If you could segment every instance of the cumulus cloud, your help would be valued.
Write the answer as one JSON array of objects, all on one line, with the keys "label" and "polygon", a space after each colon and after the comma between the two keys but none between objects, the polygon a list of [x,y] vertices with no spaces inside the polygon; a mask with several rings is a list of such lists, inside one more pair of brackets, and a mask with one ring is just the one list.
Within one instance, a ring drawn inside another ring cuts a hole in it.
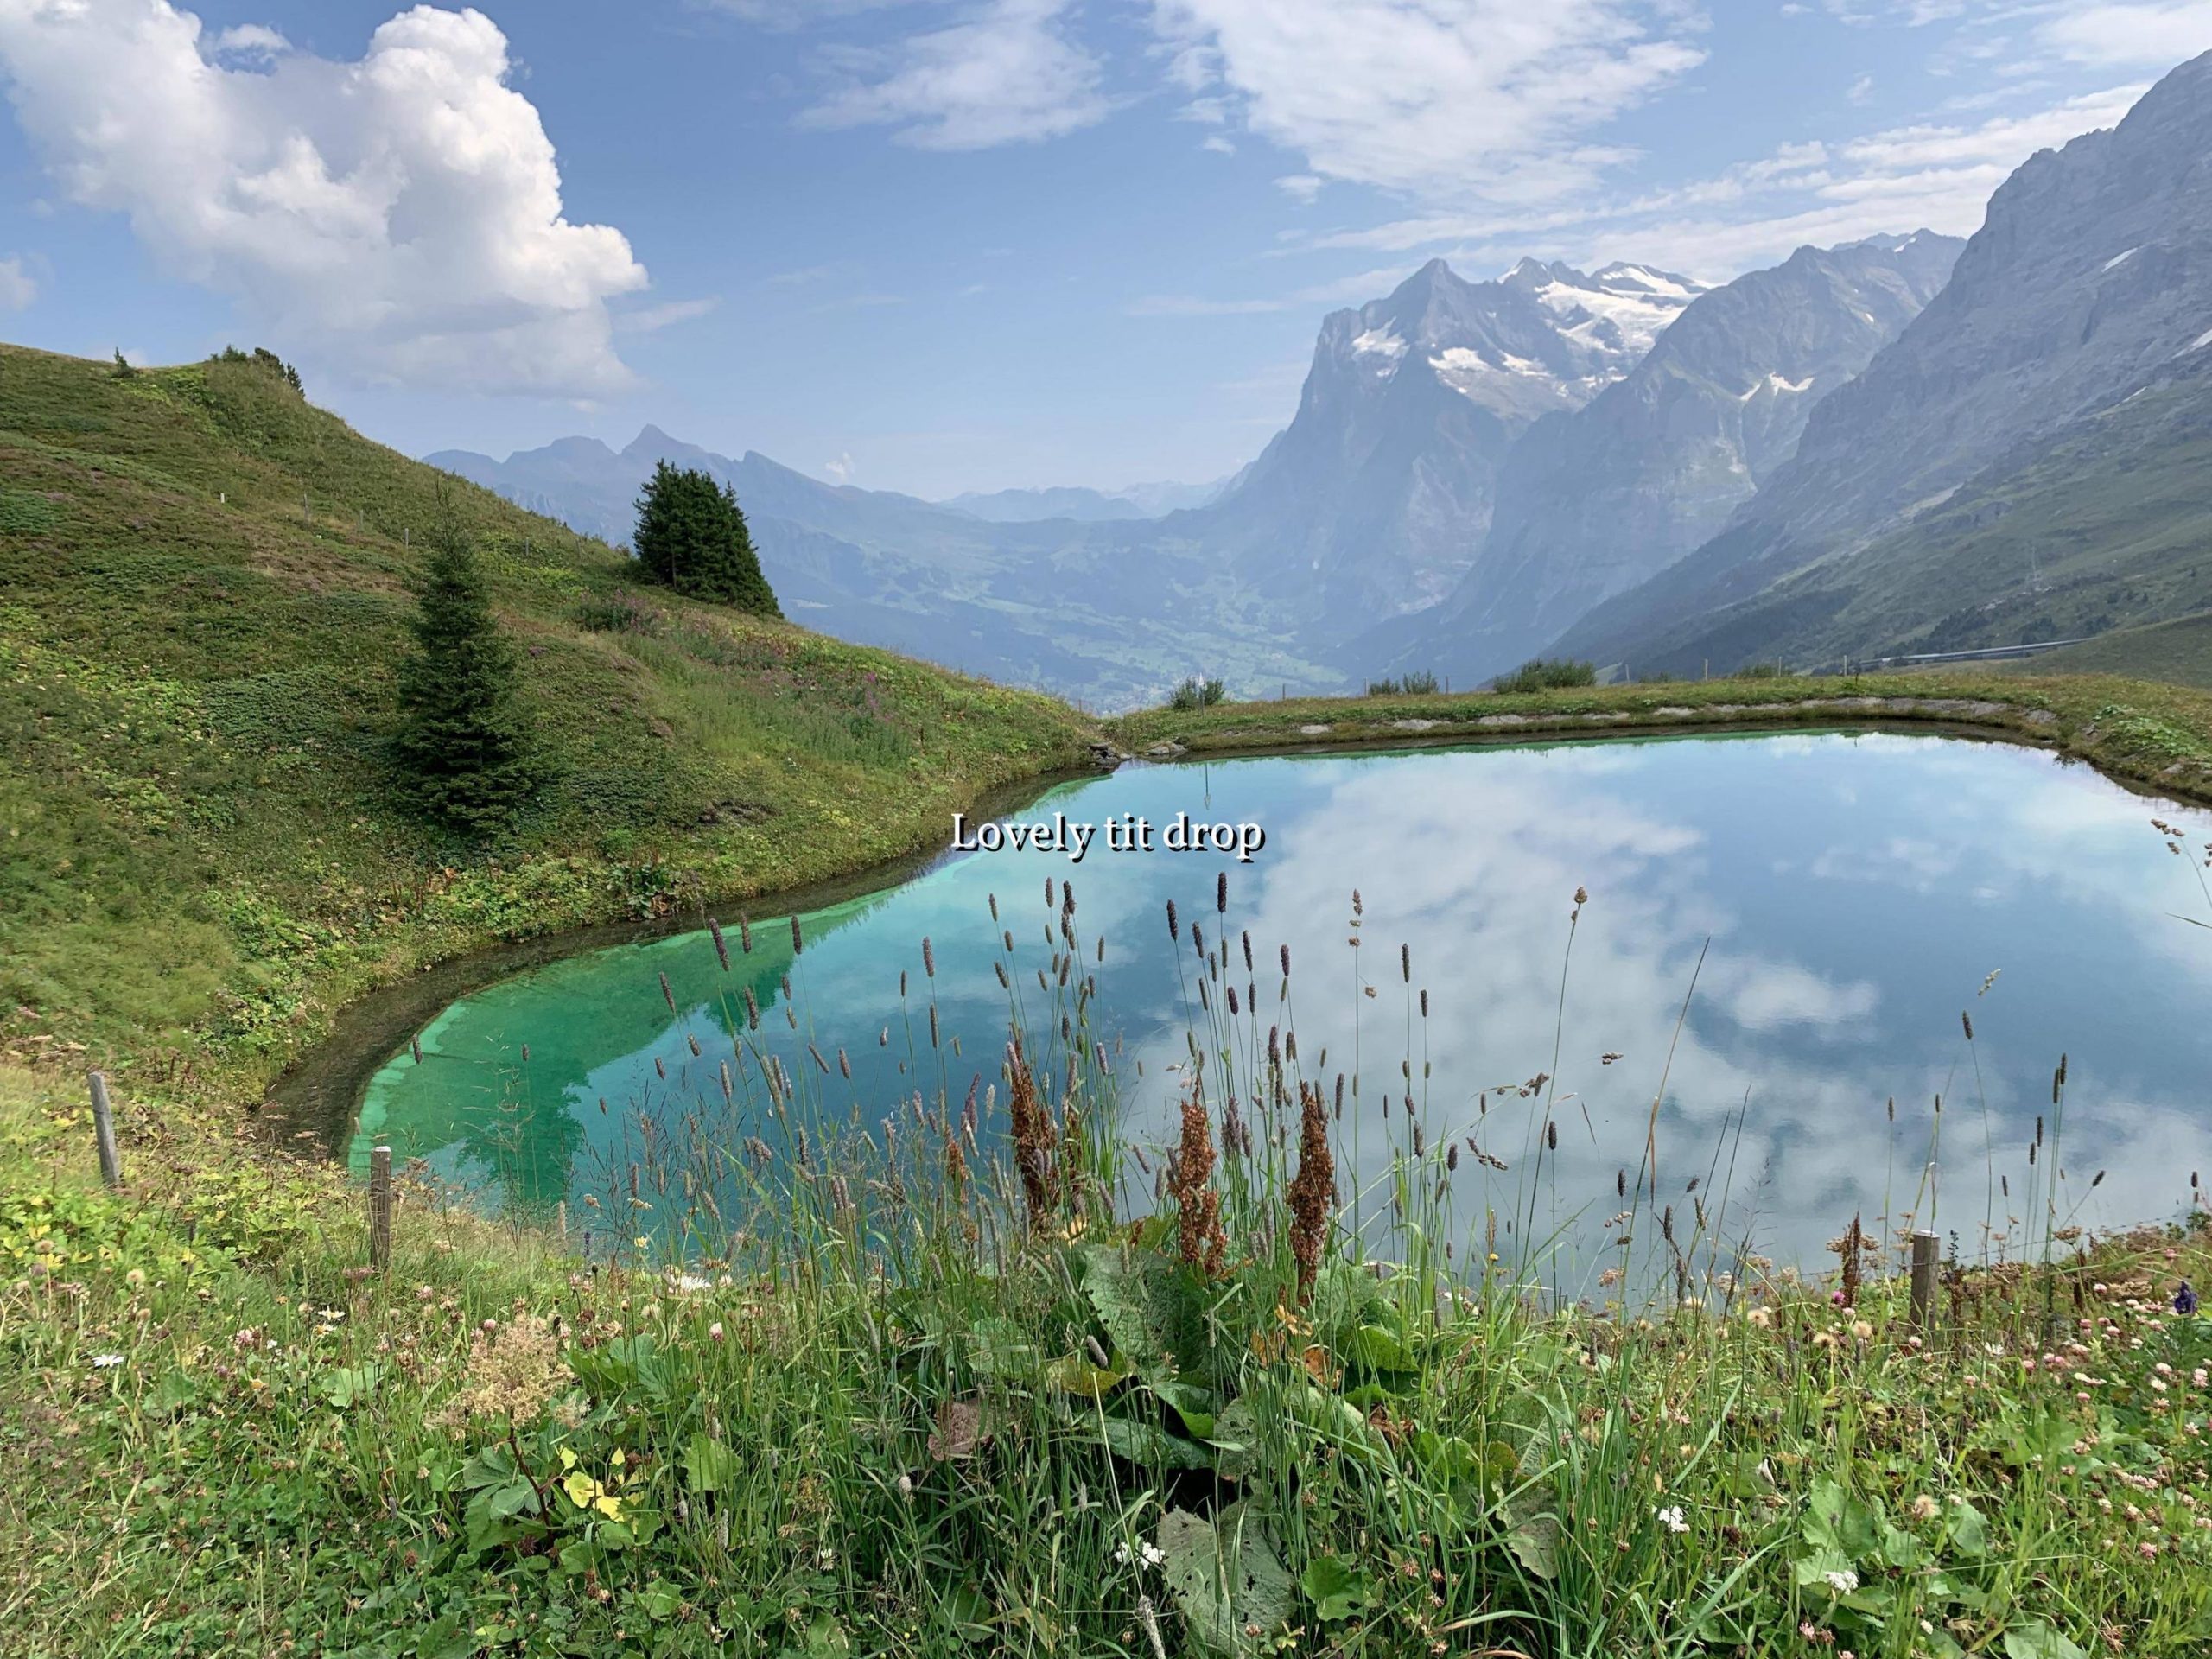
[{"label": "cumulus cloud", "polygon": [[0,260],[0,310],[19,311],[27,308],[35,301],[38,292],[38,285],[34,276],[25,270],[22,257],[12,255]]},{"label": "cumulus cloud", "polygon": [[991,0],[957,23],[912,35],[887,48],[838,48],[825,52],[824,60],[844,83],[801,116],[804,124],[833,129],[878,124],[891,127],[897,140],[925,149],[966,150],[1059,137],[1103,120],[1113,106],[1102,89],[1103,64],[1067,32],[1068,0]]},{"label": "cumulus cloud", "polygon": [[1535,201],[1585,187],[1624,152],[1585,142],[1582,137],[1695,68],[1705,54],[1686,38],[1693,26],[1686,8],[1643,0],[1554,0],[1537,7],[1519,0],[1154,0],[1154,24],[1171,51],[1173,77],[1194,95],[1223,101],[1249,130],[1306,156],[1311,173],[1433,199]]},{"label": "cumulus cloud", "polygon": [[83,206],[126,213],[137,236],[174,274],[230,294],[271,340],[371,380],[585,397],[621,389],[631,378],[613,348],[608,298],[644,287],[647,277],[620,231],[566,219],[554,150],[534,106],[506,84],[511,66],[505,35],[482,12],[416,6],[381,25],[359,62],[335,62],[291,51],[273,31],[249,28],[208,39],[196,16],[162,0],[0,0],[0,67],[20,121],[67,196]]}]

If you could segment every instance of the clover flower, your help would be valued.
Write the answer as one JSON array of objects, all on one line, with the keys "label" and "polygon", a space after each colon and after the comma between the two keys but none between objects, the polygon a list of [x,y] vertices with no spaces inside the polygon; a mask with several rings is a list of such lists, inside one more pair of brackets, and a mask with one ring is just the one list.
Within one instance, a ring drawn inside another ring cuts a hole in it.
[{"label": "clover flower", "polygon": [[1685,1534],[1690,1529],[1682,1509],[1680,1505],[1671,1505],[1655,1510],[1655,1516],[1665,1529],[1671,1534],[1679,1535]]}]

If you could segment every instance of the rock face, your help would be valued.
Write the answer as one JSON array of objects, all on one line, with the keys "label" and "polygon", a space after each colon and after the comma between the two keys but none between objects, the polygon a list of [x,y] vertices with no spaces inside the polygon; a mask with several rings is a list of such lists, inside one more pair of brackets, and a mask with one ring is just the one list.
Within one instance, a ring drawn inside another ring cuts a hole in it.
[{"label": "rock face", "polygon": [[1437,259],[1385,298],[1325,320],[1296,416],[1217,504],[1169,520],[1230,564],[1286,626],[1335,626],[1345,616],[1390,616],[1432,604],[1451,592],[1474,560],[1490,522],[1497,468],[1516,440],[1545,416],[1579,409],[1630,370],[1703,288],[1688,279],[1638,265],[1615,264],[1592,274],[1527,259],[1498,281],[1468,283]]},{"label": "rock face", "polygon": [[1432,666],[1471,680],[1516,665],[1603,601],[1652,576],[1704,542],[1792,455],[1815,406],[1859,372],[1939,291],[1964,243],[1923,231],[1910,237],[1874,238],[1831,250],[1802,248],[1780,267],[1753,272],[1697,297],[1662,334],[1643,361],[1575,412],[1547,416],[1512,448],[1498,474],[1495,508],[1483,551],[1460,587],[1392,659],[1406,666]]},{"label": "rock face", "polygon": [[[2021,556],[1971,570],[1950,559],[1954,544],[2032,499],[2043,515],[2078,510],[2101,489],[2125,490],[2127,472],[2154,473],[2189,437],[2212,347],[2212,53],[2177,67],[2149,92],[2119,125],[2031,158],[1999,188],[1943,290],[1859,377],[1821,402],[1808,423],[1796,454],[1714,538],[1650,583],[1615,598],[1565,635],[1561,650],[1671,670],[1813,650],[1863,652],[1925,639],[1961,606],[2004,605],[2055,580],[2041,561]],[[2137,562],[2101,569],[2077,564],[2063,582],[2142,583],[2172,574]],[[1903,597],[1934,566],[1956,578]],[[1962,522],[1957,507],[1974,497],[1978,522]]]}]

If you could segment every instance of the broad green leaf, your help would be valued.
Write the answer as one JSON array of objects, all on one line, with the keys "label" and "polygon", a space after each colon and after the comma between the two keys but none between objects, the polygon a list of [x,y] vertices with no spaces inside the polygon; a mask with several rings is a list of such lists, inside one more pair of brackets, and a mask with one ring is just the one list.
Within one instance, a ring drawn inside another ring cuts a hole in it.
[{"label": "broad green leaf", "polygon": [[1316,1618],[1324,1622],[1335,1622],[1348,1618],[1374,1605],[1376,1598],[1371,1580],[1357,1567],[1334,1555],[1323,1555],[1312,1560],[1300,1578],[1300,1586],[1313,1606]]},{"label": "broad green leaf", "polygon": [[2037,1620],[2016,1625],[2006,1630],[2003,1638],[2003,1650],[2006,1659],[2088,1659],[2082,1649],[2044,1621]]},{"label": "broad green leaf", "polygon": [[728,1490],[735,1484],[739,1471],[737,1456],[728,1445],[702,1432],[693,1435],[683,1459],[688,1480],[693,1491],[710,1493]]},{"label": "broad green leaf", "polygon": [[1986,1520],[1973,1503],[1958,1497],[1948,1504],[1947,1535],[1950,1543],[1963,1554],[1974,1557],[1982,1556],[1987,1550],[1987,1531]]},{"label": "broad green leaf", "polygon": [[374,1363],[340,1369],[325,1373],[320,1382],[323,1397],[334,1408],[343,1411],[372,1395],[384,1374],[384,1368]]},{"label": "broad green leaf", "polygon": [[1109,1416],[1096,1421],[1107,1446],[1116,1455],[1148,1469],[1211,1469],[1216,1462],[1206,1448],[1169,1434],[1154,1424]]},{"label": "broad green leaf", "polygon": [[1050,1385],[1066,1393],[1097,1399],[1111,1390],[1131,1374],[1125,1363],[1109,1369],[1096,1365],[1083,1354],[1069,1354],[1052,1361],[1044,1367],[1044,1378]]}]

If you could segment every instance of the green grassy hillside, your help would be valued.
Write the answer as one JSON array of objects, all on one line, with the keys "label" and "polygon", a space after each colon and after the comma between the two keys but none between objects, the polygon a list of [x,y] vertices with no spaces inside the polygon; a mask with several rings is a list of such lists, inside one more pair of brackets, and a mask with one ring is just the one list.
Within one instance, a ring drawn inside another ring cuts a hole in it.
[{"label": "green grassy hillside", "polygon": [[2115,630],[2078,645],[2021,661],[2017,671],[2036,674],[2123,673],[2144,679],[2212,689],[2212,611],[2144,626]]},{"label": "green grassy hillside", "polygon": [[[29,1058],[72,1041],[145,1055],[212,1037],[214,1052],[265,1073],[350,993],[475,942],[612,917],[685,907],[834,875],[905,852],[941,834],[948,812],[990,787],[1083,760],[1084,722],[1061,704],[633,586],[624,555],[362,438],[255,364],[216,362],[117,377],[109,365],[0,347],[0,1044]],[[518,641],[550,767],[541,800],[499,847],[464,849],[404,815],[393,798],[382,759],[422,537],[446,500],[478,537],[504,620]]]}]

